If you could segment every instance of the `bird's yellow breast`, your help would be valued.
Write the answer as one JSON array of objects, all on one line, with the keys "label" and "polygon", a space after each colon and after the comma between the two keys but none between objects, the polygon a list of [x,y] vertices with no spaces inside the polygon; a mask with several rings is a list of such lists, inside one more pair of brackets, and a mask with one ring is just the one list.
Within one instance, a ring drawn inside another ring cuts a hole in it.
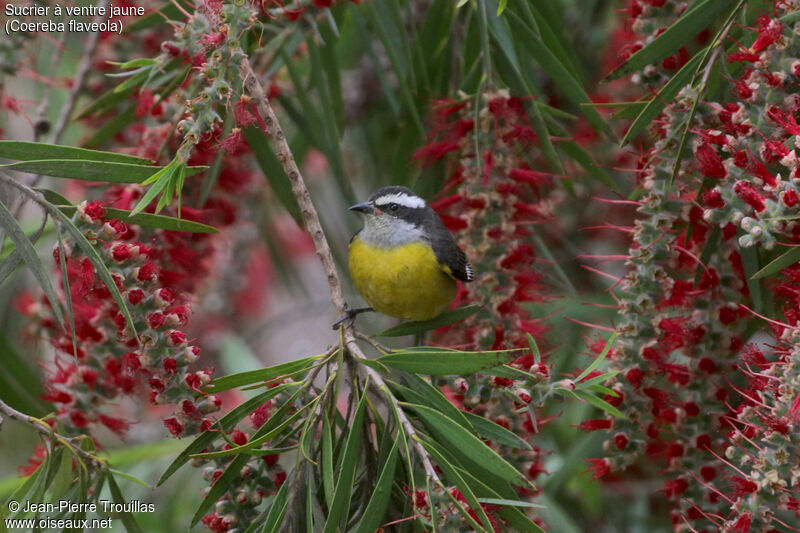
[{"label": "bird's yellow breast", "polygon": [[371,307],[375,310],[387,315],[408,320],[426,320],[441,314],[450,304],[455,296],[457,287],[455,280],[446,274],[440,266],[431,247],[427,243],[417,242],[386,248],[369,245],[356,236],[350,244],[349,267],[351,277],[357,289]]}]

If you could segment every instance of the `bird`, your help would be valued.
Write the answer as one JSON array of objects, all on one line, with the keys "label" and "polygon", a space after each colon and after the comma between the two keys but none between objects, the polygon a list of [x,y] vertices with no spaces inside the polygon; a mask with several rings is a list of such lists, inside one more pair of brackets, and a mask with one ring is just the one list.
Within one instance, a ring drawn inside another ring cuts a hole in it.
[{"label": "bird", "polygon": [[363,215],[365,225],[351,239],[349,247],[349,269],[353,284],[370,307],[350,310],[337,324],[362,312],[377,311],[388,316],[410,321],[422,321],[435,318],[447,309],[455,298],[458,281],[469,282],[474,279],[474,270],[463,250],[459,247],[437,213],[419,196],[404,186],[388,186],[379,189],[365,201],[348,208]]}]

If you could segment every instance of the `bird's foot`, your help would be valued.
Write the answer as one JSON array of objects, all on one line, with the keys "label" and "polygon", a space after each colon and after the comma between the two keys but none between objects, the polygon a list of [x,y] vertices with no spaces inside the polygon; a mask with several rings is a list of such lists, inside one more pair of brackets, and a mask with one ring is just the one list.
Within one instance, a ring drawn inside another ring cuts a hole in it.
[{"label": "bird's foot", "polygon": [[356,316],[361,313],[375,311],[370,307],[363,307],[365,308],[348,309],[344,315],[332,325],[332,329],[335,330],[342,326],[343,324],[348,323],[352,323]]}]

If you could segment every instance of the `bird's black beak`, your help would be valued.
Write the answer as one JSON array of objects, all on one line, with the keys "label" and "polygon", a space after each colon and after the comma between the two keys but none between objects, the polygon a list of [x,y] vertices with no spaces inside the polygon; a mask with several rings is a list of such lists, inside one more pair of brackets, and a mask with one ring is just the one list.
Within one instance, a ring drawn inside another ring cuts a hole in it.
[{"label": "bird's black beak", "polygon": [[354,211],[360,212],[366,214],[372,214],[375,210],[371,202],[362,202],[349,207],[349,210]]}]

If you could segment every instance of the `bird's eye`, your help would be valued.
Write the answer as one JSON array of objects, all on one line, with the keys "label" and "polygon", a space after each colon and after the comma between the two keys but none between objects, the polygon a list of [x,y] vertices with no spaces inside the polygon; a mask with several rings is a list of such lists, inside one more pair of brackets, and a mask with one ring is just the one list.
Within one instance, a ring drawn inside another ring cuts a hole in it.
[{"label": "bird's eye", "polygon": [[389,205],[389,209],[392,211],[396,211],[398,210],[400,206],[396,203],[392,203]]}]

